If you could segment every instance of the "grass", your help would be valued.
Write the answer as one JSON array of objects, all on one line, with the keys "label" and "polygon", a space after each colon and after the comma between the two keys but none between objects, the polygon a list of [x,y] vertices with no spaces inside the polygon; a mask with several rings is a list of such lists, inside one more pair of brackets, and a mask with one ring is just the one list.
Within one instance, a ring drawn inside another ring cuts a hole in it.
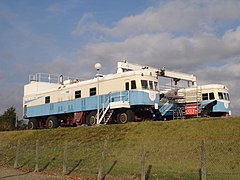
[{"label": "grass", "polygon": [[124,179],[131,179],[140,178],[141,170],[141,150],[143,146],[146,152],[145,171],[147,179],[200,179],[199,171],[201,167],[201,142],[205,140],[207,177],[211,179],[240,179],[240,117],[230,117],[228,118],[207,118],[183,120],[169,121],[164,122],[158,121],[153,122],[149,121],[138,123],[130,123],[123,125],[112,125],[93,127],[60,128],[49,130],[32,130],[5,132],[0,132],[0,164],[7,166],[13,166],[15,158],[17,141],[20,140],[20,146],[19,165],[24,169],[34,170],[35,164],[35,146],[36,140],[39,140],[39,164],[40,170],[44,172],[61,174],[63,165],[63,155],[64,143],[67,142],[68,155],[67,170],[68,174],[75,176],[79,176],[91,178],[96,178],[105,141],[107,142],[106,147],[103,173],[106,179],[111,179],[115,178]]}]

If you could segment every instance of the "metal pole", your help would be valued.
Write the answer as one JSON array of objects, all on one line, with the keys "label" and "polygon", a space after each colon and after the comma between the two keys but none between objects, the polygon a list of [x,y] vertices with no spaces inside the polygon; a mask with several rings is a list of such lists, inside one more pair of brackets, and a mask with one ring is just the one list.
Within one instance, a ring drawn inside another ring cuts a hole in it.
[{"label": "metal pole", "polygon": [[99,112],[100,104],[99,89],[99,71],[101,67],[101,64],[100,63],[96,63],[95,66],[96,71],[97,69],[97,96],[98,100],[97,105],[97,124],[100,124],[99,119]]},{"label": "metal pole", "polygon": [[68,146],[67,141],[65,141],[64,146],[63,160],[63,170],[62,174],[65,175],[67,174],[67,144]]},{"label": "metal pole", "polygon": [[206,151],[205,146],[205,142],[203,139],[201,147],[201,180],[206,180]]},{"label": "metal pole", "polygon": [[97,93],[98,99],[97,112],[97,124],[100,124],[99,119],[99,113],[100,109],[99,111],[100,106],[100,102],[99,91],[99,70],[97,70]]},{"label": "metal pole", "polygon": [[141,180],[145,180],[146,179],[145,174],[145,154],[146,156],[144,147],[142,144],[141,155]]},{"label": "metal pole", "polygon": [[35,168],[34,172],[39,172],[39,140],[36,140],[36,145],[35,158]]},{"label": "metal pole", "polygon": [[106,151],[105,153],[107,145],[107,140],[104,141],[103,149],[101,155],[99,166],[97,180],[101,180],[105,178],[101,177],[103,176],[104,163],[106,156]]},{"label": "metal pole", "polygon": [[14,165],[14,168],[18,168],[18,164],[19,154],[20,144],[20,140],[18,140],[17,144],[16,153]]}]

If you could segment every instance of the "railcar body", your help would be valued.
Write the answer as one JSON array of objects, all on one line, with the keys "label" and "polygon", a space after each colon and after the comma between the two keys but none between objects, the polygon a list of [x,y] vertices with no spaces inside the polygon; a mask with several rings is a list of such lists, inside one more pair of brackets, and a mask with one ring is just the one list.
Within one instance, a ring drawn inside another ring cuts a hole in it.
[{"label": "railcar body", "polygon": [[[184,100],[179,100],[179,103],[189,104],[192,103],[197,103],[198,105],[198,110],[199,114],[203,113],[204,109],[206,109],[208,117],[209,116],[226,116],[231,115],[230,104],[229,90],[225,85],[219,84],[206,84],[208,85],[204,85],[191,88],[182,89],[178,91],[178,95],[181,96],[185,96]],[[208,104],[208,108],[207,110],[207,106]]]},{"label": "railcar body", "polygon": [[[75,125],[85,123],[91,125],[96,124],[96,113],[99,108],[103,111],[100,118],[100,123],[105,123],[108,121],[116,121],[119,123],[125,123],[128,121],[141,120],[147,117],[155,117],[158,112],[159,93],[157,75],[145,69],[145,70],[121,72],[103,76],[99,75],[93,79],[84,81],[80,81],[76,79],[72,79],[66,80],[61,83],[41,82],[41,75],[36,75],[32,80],[31,78],[30,83],[24,86],[23,109],[24,118],[30,119],[29,128],[34,129],[40,127],[45,127],[49,128],[56,127],[59,125]],[[51,79],[50,74],[48,79]]]}]

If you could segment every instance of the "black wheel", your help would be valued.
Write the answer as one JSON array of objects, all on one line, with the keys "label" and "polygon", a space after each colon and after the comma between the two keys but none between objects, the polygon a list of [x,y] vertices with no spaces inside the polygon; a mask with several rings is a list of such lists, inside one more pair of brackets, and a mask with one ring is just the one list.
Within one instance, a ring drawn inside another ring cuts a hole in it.
[{"label": "black wheel", "polygon": [[118,113],[117,118],[117,122],[120,124],[124,124],[128,122],[132,122],[134,117],[134,115],[132,111],[133,110],[126,109],[128,110],[122,110]]},{"label": "black wheel", "polygon": [[37,129],[38,127],[38,123],[37,119],[33,118],[34,119],[30,119],[28,123],[28,129]]},{"label": "black wheel", "polygon": [[87,118],[87,122],[89,126],[92,126],[96,124],[97,122],[96,115],[96,111],[92,111],[92,113],[91,111]]},{"label": "black wheel", "polygon": [[51,129],[52,128],[56,128],[60,125],[59,124],[57,117],[53,116],[52,116],[48,117],[48,118],[46,122],[46,128]]}]

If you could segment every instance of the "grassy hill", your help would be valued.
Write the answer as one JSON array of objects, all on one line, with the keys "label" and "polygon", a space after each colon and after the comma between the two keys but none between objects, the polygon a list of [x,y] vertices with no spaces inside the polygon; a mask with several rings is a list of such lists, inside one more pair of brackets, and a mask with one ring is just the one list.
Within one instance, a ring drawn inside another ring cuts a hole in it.
[{"label": "grassy hill", "polygon": [[44,172],[61,174],[63,167],[63,151],[66,143],[67,145],[67,175],[87,177],[93,179],[97,177],[100,162],[102,162],[103,168],[103,174],[106,179],[111,179],[115,178],[122,179],[131,179],[140,178],[143,161],[142,155],[145,154],[145,158],[144,169],[147,179],[200,179],[199,171],[201,167],[201,151],[202,141],[205,141],[206,157],[206,163],[207,177],[214,179],[240,179],[240,117],[230,117],[228,118],[207,118],[183,120],[169,121],[164,122],[160,121],[150,121],[138,123],[130,123],[123,125],[112,125],[92,127],[62,128],[47,130],[32,130],[5,132],[0,132],[0,165],[9,166],[13,166],[16,154],[17,141],[20,142],[19,166],[23,169],[27,169],[34,170],[35,164],[35,146],[36,140],[39,140],[39,163],[40,171]]}]

